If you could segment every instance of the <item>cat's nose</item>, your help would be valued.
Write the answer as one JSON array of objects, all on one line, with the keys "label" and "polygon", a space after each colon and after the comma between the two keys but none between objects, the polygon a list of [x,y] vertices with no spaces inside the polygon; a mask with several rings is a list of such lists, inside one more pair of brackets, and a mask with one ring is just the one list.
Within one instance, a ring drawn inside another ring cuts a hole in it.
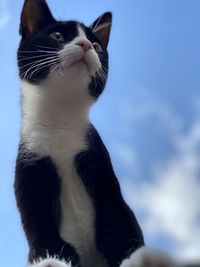
[{"label": "cat's nose", "polygon": [[90,41],[85,39],[79,41],[75,44],[81,47],[85,53],[89,51],[91,48],[92,50],[92,45]]}]

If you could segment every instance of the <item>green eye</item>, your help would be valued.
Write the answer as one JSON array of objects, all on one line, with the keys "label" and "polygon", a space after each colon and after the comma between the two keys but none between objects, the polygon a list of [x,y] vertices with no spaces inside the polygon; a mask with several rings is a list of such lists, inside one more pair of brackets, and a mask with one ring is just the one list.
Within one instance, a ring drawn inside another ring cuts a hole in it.
[{"label": "green eye", "polygon": [[50,34],[51,38],[52,38],[57,41],[59,42],[63,42],[64,40],[64,38],[62,34],[58,32],[54,32]]}]

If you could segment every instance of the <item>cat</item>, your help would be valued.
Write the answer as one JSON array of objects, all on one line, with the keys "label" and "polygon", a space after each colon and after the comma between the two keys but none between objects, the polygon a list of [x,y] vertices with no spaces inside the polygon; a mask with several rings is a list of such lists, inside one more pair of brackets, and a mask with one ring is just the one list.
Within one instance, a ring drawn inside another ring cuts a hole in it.
[{"label": "cat", "polygon": [[20,212],[22,224],[29,244],[29,251],[28,264],[32,267],[124,267],[171,266],[167,259],[145,248],[143,235],[135,216],[123,199],[118,181],[113,170],[109,154],[94,126],[90,122],[88,116],[90,108],[98,99],[105,87],[108,73],[108,54],[107,50],[112,22],[112,14],[108,12],[99,17],[90,27],[76,21],[55,21],[45,0],[26,0],[22,9],[20,29],[21,39],[17,55],[22,94],[22,123],[19,149],[16,163],[15,190],[17,204]]}]

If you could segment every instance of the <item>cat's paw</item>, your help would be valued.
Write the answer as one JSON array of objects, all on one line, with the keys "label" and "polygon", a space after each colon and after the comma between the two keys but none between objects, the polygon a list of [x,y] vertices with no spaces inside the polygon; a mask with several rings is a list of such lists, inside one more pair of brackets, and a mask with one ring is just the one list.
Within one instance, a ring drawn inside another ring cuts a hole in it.
[{"label": "cat's paw", "polygon": [[144,246],[136,251],[128,258],[124,260],[123,261],[120,266],[121,267],[175,267],[175,265],[170,258],[169,258],[165,255],[159,252],[154,251],[146,249]]},{"label": "cat's paw", "polygon": [[44,259],[38,259],[40,260],[33,262],[35,263],[29,264],[29,266],[27,267],[72,267],[71,262],[68,262],[68,263],[64,261],[62,261],[56,258],[49,258],[51,257]]}]

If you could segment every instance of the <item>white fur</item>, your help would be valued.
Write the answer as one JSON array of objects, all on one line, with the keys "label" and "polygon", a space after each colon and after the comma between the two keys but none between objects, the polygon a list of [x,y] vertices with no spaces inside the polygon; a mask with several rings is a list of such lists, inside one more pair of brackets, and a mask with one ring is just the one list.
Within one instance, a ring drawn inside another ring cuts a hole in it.
[{"label": "white fur", "polygon": [[28,267],[72,267],[71,262],[65,262],[64,260],[60,260],[55,257],[51,257],[47,256],[47,258],[43,259],[41,258],[31,264],[30,263]]},{"label": "white fur", "polygon": [[[94,49],[92,45],[92,49],[88,51],[85,55],[85,61],[89,70],[89,74],[90,72],[91,76],[93,76],[97,73],[96,72],[100,71],[100,70],[102,66],[97,54]],[[87,38],[83,29],[79,26],[78,29],[79,34],[80,38],[84,39]]]},{"label": "white fur", "polygon": [[83,50],[80,46],[76,45],[79,41],[87,39],[89,41],[86,36],[84,30],[80,27],[82,26],[78,25],[78,36],[71,41],[71,42],[66,44],[63,48],[63,49],[58,52],[58,55],[62,62],[62,66],[64,69],[69,67],[72,65],[77,63],[80,64],[80,59],[84,63],[87,70],[91,76],[94,76],[101,68],[101,63],[96,52],[95,51],[93,47],[86,53],[85,54]]},{"label": "white fur", "polygon": [[[99,259],[94,240],[94,213],[93,206],[83,184],[77,175],[73,165],[74,156],[83,150],[87,148],[84,138],[88,127],[88,122],[87,113],[89,105],[92,101],[83,88],[82,97],[81,99],[77,96],[79,103],[74,103],[73,98],[69,104],[68,99],[65,95],[53,99],[54,93],[52,91],[52,98],[50,98],[51,87],[35,86],[22,82],[23,100],[23,108],[24,114],[22,132],[22,140],[25,140],[29,151],[36,152],[40,157],[45,156],[50,156],[57,166],[59,175],[62,179],[61,196],[60,195],[61,207],[61,217],[62,221],[60,229],[60,234],[63,239],[73,245],[77,250],[81,257],[83,266],[93,266],[88,263]],[[62,93],[63,88],[54,88]],[[70,89],[66,88],[66,93],[71,93]]]},{"label": "white fur", "polygon": [[[38,157],[50,156],[56,165],[58,173],[61,178],[62,183],[60,200],[61,210],[61,217],[60,234],[63,239],[73,245],[80,256],[83,267],[105,267],[106,265],[96,247],[95,242],[94,219],[94,210],[92,202],[80,178],[77,174],[73,164],[74,157],[81,151],[87,148],[85,139],[85,135],[89,126],[88,113],[89,108],[93,102],[93,98],[89,94],[88,87],[91,80],[90,74],[82,61],[79,61],[75,64],[64,67],[64,75],[60,76],[57,72],[51,71],[47,78],[38,85],[32,85],[26,82],[22,81],[22,101],[23,117],[21,135],[22,141],[26,142],[26,147],[28,151],[35,152]],[[70,265],[54,259],[46,259],[32,265],[30,267],[43,267],[47,266],[58,267],[64,267]],[[65,46],[61,53],[64,58],[67,54],[67,48]]]},{"label": "white fur", "polygon": [[173,262],[165,255],[159,252],[150,250],[145,247],[142,247],[136,251],[128,258],[124,260],[123,261],[120,266],[121,267],[171,267],[175,266]]}]

